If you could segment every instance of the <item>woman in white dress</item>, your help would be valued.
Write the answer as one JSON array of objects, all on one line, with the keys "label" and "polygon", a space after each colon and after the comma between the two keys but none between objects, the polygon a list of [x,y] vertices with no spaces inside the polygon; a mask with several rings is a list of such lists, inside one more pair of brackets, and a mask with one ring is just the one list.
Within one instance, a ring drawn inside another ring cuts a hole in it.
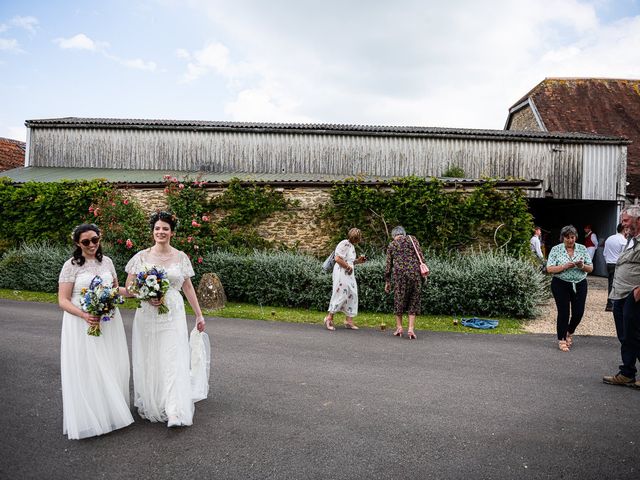
[{"label": "woman in white dress", "polygon": [[359,328],[354,324],[353,319],[358,314],[358,294],[357,283],[353,272],[355,264],[360,264],[366,261],[366,256],[361,256],[356,258],[356,253],[354,245],[358,243],[362,240],[362,235],[360,230],[356,228],[351,228],[348,233],[347,239],[340,242],[335,249],[335,264],[333,269],[332,278],[333,289],[328,309],[328,313],[324,320],[324,324],[326,329],[331,331],[335,330],[333,319],[335,313],[340,312],[344,313],[346,317],[345,322],[345,328],[355,330]]},{"label": "woman in white dress", "polygon": [[[111,259],[103,255],[100,244],[100,230],[94,224],[82,224],[74,229],[72,236],[76,248],[71,259],[66,261],[60,273],[58,299],[60,307],[64,310],[61,337],[61,375],[63,406],[63,432],[70,439],[80,439],[104,434],[128,425],[134,422],[129,406],[129,356],[123,324],[118,308],[110,321],[100,323],[100,318],[81,310],[81,289],[88,288],[94,276],[100,276],[105,283],[118,285],[117,276]],[[87,333],[88,327],[100,324],[101,336],[92,336]]]},{"label": "woman in white dress", "polygon": [[158,310],[160,300],[143,301],[141,307],[136,310],[132,331],[132,351],[134,390],[134,403],[140,416],[152,422],[167,422],[168,427],[192,425],[195,407],[191,390],[189,341],[184,303],[180,290],[184,293],[196,315],[196,327],[200,332],[204,331],[205,323],[190,277],[195,275],[190,261],[185,253],[172,247],[170,242],[175,233],[177,221],[175,216],[167,212],[158,212],[152,216],[150,222],[155,243],[153,247],[139,252],[130,260],[125,269],[128,274],[126,285],[130,287],[139,272],[154,266],[165,268],[171,286],[162,301],[170,312],[161,315]]}]

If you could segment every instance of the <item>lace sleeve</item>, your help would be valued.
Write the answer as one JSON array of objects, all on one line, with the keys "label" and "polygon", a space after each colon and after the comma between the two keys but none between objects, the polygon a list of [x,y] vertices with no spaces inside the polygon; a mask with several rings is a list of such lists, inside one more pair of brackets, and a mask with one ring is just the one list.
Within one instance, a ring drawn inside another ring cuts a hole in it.
[{"label": "lace sleeve", "polygon": [[134,274],[134,275],[140,272],[141,270],[140,260],[141,252],[138,252],[130,259],[125,268],[125,272],[129,274]]},{"label": "lace sleeve", "polygon": [[64,263],[59,276],[59,283],[74,283],[77,272],[77,267],[71,263],[71,258]]},{"label": "lace sleeve", "polygon": [[118,277],[112,259],[106,256],[103,256],[102,262],[111,274],[114,281],[114,283],[118,283]]},{"label": "lace sleeve", "polygon": [[181,257],[181,269],[186,278],[187,277],[193,277],[195,274],[192,264],[190,260],[187,255],[183,252],[180,253]]}]

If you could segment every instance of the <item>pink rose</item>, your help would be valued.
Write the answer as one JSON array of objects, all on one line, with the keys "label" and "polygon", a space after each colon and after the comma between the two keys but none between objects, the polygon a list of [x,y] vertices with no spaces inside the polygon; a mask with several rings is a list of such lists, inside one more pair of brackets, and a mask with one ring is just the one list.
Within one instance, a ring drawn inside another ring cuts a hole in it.
[{"label": "pink rose", "polygon": [[127,249],[131,249],[133,246],[133,242],[129,239],[127,239],[125,245]]},{"label": "pink rose", "polygon": [[210,218],[208,216],[204,215],[203,217],[202,215],[202,220],[206,222],[210,220]]},{"label": "pink rose", "polygon": [[117,243],[119,244],[123,244],[125,242],[121,239],[117,239]]},{"label": "pink rose", "polygon": [[187,238],[187,242],[190,243],[192,242],[193,238],[194,237],[190,236],[188,237]]},{"label": "pink rose", "polygon": [[180,183],[178,186],[179,189],[184,189],[185,185],[184,187],[184,184]]},{"label": "pink rose", "polygon": [[123,203],[124,205],[128,205],[129,203],[128,199],[124,199]]},{"label": "pink rose", "polygon": [[198,222],[197,223],[194,219],[191,224],[194,227],[199,227],[201,226]]},{"label": "pink rose", "polygon": [[202,263],[203,261],[203,257],[198,257],[198,263]]}]

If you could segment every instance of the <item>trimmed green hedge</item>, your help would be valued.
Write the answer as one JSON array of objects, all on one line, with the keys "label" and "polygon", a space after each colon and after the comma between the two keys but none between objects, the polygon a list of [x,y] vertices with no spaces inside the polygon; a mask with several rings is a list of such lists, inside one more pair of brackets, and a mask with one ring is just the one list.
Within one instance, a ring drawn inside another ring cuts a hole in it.
[{"label": "trimmed green hedge", "polygon": [[[466,255],[454,254],[445,257],[427,256],[432,274],[423,289],[422,304],[424,314],[468,315],[519,317],[532,317],[535,313],[536,307],[545,296],[545,278],[531,263],[497,252],[489,251]],[[193,280],[195,286],[204,272],[214,272],[220,277],[229,300],[272,306],[301,307],[322,311],[326,309],[332,290],[331,275],[322,273],[319,260],[306,255],[284,252],[255,252],[249,256],[216,251],[205,256],[202,263],[195,263],[196,276]],[[57,278],[62,265],[70,256],[70,249],[46,244],[21,247],[7,252],[0,261],[0,288],[49,292],[57,292]],[[359,308],[364,311],[392,312],[392,296],[384,293],[384,258],[378,257],[356,267],[356,276],[359,287]],[[121,282],[125,279],[124,268],[128,258],[120,254],[113,255],[105,251],[115,263]]]}]

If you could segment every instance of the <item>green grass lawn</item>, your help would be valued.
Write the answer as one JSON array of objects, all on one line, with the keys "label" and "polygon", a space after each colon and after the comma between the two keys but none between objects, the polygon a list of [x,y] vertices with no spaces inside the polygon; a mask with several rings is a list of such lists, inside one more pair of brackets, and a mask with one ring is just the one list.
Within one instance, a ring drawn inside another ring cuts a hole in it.
[{"label": "green grass lawn", "polygon": [[[315,311],[298,308],[291,308],[263,306],[241,303],[228,302],[224,309],[203,312],[206,317],[216,317],[303,323],[321,324],[326,312]],[[416,330],[449,331],[473,333],[517,334],[524,333],[523,320],[508,318],[496,318],[500,322],[497,328],[489,330],[481,330],[465,327],[459,324],[455,325],[453,316],[422,315],[416,318]],[[355,319],[355,324],[361,327],[394,329],[395,325],[393,314],[386,314],[370,312],[360,312]],[[51,303],[57,303],[57,294],[12,290],[0,289],[0,298],[27,301]],[[124,304],[119,308],[128,309],[136,309],[136,302],[132,299],[126,299]],[[344,320],[344,315],[338,314],[334,318],[335,326],[340,328]],[[187,302],[186,307],[188,313],[193,313]],[[405,316],[404,320],[405,330],[407,321]]]}]

